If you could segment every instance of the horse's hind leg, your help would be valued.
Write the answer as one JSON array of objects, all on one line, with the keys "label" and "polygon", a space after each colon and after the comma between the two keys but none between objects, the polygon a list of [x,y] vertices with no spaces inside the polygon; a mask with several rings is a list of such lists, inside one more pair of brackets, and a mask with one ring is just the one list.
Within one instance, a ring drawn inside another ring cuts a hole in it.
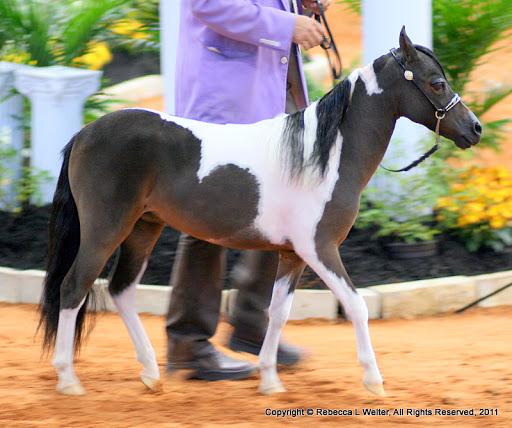
[{"label": "horse's hind leg", "polygon": [[139,220],[134,227],[133,231],[121,245],[119,260],[110,284],[109,289],[117,309],[125,324],[136,350],[137,359],[143,366],[141,377],[144,384],[153,391],[157,391],[160,387],[160,375],[155,352],[140,320],[135,307],[136,287],[143,275],[151,252],[163,228],[163,224]]},{"label": "horse's hind leg", "polygon": [[57,387],[58,392],[68,395],[81,395],[85,393],[74,371],[73,365],[74,347],[79,348],[85,315],[84,302],[96,279],[114,251],[128,235],[132,229],[137,217],[134,209],[108,212],[102,209],[92,210],[87,212],[93,214],[81,216],[80,245],[75,259],[60,287],[60,308],[53,364],[57,371],[59,379]]},{"label": "horse's hind leg", "polygon": [[318,248],[317,253],[303,254],[304,259],[308,265],[312,268],[331,290],[336,296],[342,305],[348,318],[351,320],[355,331],[358,359],[364,370],[364,386],[372,393],[383,396],[385,394],[382,377],[378,368],[370,337],[368,326],[368,310],[365,301],[357,292],[350,280],[344,268],[339,254],[337,245],[333,244],[322,248]]},{"label": "horse's hind leg", "polygon": [[267,330],[263,344],[259,355],[261,380],[259,389],[262,394],[269,394],[286,391],[279,380],[276,366],[277,360],[277,354],[280,336],[282,329],[288,318],[293,299],[293,293],[296,285],[301,276],[305,266],[304,262],[293,252],[285,252],[280,252],[279,265],[273,290],[272,297],[269,309],[269,321]]},{"label": "horse's hind leg", "polygon": [[[59,380],[57,387],[58,392],[68,395],[83,395],[85,391],[78,380],[73,368],[74,346],[79,346],[79,340],[83,326],[83,319],[85,315],[85,308],[82,307],[91,288],[117,244],[110,246],[98,246],[86,238],[82,241],[76,258],[61,286],[60,309],[53,364],[57,371]],[[79,315],[81,308],[84,312]]]}]

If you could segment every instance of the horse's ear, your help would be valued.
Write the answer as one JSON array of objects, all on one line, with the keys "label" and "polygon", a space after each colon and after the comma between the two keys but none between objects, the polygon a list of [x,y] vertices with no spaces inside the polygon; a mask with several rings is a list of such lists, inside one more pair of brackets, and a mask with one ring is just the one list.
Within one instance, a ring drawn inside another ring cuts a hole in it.
[{"label": "horse's ear", "polygon": [[418,59],[418,55],[416,50],[412,42],[406,33],[405,26],[403,26],[400,33],[399,42],[400,48],[405,58],[406,62],[412,62]]}]

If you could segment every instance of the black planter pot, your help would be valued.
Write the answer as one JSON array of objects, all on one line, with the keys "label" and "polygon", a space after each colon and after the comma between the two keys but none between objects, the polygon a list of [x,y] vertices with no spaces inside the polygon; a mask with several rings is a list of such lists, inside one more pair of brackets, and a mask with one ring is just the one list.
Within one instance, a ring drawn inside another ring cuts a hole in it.
[{"label": "black planter pot", "polygon": [[383,244],[386,251],[391,258],[396,259],[409,259],[429,257],[437,255],[439,252],[439,241],[434,240],[432,241],[428,241],[413,243],[389,242]]}]

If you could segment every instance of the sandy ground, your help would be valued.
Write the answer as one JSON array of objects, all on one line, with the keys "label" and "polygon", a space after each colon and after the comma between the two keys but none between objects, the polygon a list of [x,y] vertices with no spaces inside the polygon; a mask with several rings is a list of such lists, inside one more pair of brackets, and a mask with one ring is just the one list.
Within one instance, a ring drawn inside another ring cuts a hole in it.
[{"label": "sandy ground", "polygon": [[[186,381],[180,376],[165,378],[163,393],[157,394],[147,393],[138,379],[139,368],[134,357],[134,352],[122,322],[116,314],[100,314],[94,331],[77,364],[77,372],[88,392],[84,397],[62,397],[54,391],[56,377],[49,361],[40,359],[39,341],[34,336],[35,306],[0,304],[0,427],[36,426],[101,426],[105,427],[174,426],[263,426],[295,424],[301,426],[316,424],[352,426],[413,426],[512,427],[512,308],[478,309],[465,314],[409,320],[371,321],[371,329],[379,363],[384,376],[388,397],[382,398],[369,395],[361,385],[361,371],[356,362],[353,330],[347,322],[308,321],[291,323],[284,329],[288,339],[307,348],[311,354],[299,367],[282,371],[282,379],[289,392],[270,397],[262,396],[257,393],[258,377],[243,381],[202,382]],[[390,410],[390,416],[309,416],[280,418],[265,415],[266,410],[301,409],[340,409],[362,412],[364,408]],[[474,409],[478,413],[480,408],[496,409],[499,416],[392,416],[393,409]],[[155,346],[162,369],[165,362],[165,340],[162,317],[144,315],[143,321]],[[223,322],[215,341],[219,345],[226,336],[228,326]]]}]

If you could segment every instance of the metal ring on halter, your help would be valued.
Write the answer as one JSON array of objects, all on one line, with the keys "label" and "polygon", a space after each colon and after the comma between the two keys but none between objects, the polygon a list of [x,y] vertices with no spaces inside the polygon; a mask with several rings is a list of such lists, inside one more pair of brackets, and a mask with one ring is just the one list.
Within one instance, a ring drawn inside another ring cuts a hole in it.
[{"label": "metal ring on halter", "polygon": [[435,116],[438,120],[442,120],[446,115],[446,111],[442,111],[442,112],[441,114],[439,110],[436,110],[435,115]]}]

